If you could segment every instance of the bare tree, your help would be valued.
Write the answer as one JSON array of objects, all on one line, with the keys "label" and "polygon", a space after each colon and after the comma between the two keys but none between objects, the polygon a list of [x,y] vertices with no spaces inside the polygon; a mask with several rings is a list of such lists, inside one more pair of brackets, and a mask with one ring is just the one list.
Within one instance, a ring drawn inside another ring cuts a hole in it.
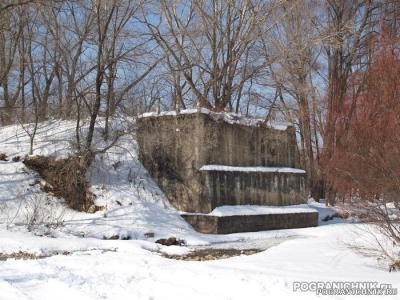
[{"label": "bare tree", "polygon": [[[324,38],[324,45],[328,67],[328,77],[326,124],[324,134],[324,147],[322,155],[325,162],[330,160],[336,145],[340,143],[340,137],[336,133],[336,129],[340,122],[337,117],[343,106],[350,76],[357,68],[362,68],[367,59],[369,39],[378,20],[378,9],[382,2],[369,0],[348,1],[342,0],[326,0],[326,17],[321,21],[326,23],[326,32]],[[334,205],[335,191],[329,189],[327,204]],[[349,110],[349,121],[353,110]]]},{"label": "bare tree", "polygon": [[[31,20],[28,15],[32,8],[39,10],[43,7],[52,5],[59,1],[37,0],[22,0],[18,1],[10,0],[6,0],[0,3],[0,12],[2,17],[0,21],[0,86],[2,89],[2,96],[3,104],[0,110],[1,119],[2,123],[9,123],[16,119],[21,120],[21,117],[15,118],[15,110],[18,105],[22,112],[23,120],[25,120],[24,112],[27,104],[25,102],[25,88],[32,78],[26,79],[26,68],[27,64],[26,59],[27,52],[25,47],[30,38],[26,36],[26,31],[35,21]],[[46,104],[42,101],[43,109],[43,113],[45,113]],[[39,31],[40,27],[36,27],[35,36]]]},{"label": "bare tree", "polygon": [[[400,147],[400,108],[399,104],[400,90],[400,70],[399,55],[396,44],[400,39],[387,38],[393,33],[387,32],[374,48],[379,50],[373,53],[373,59],[367,69],[358,71],[352,74],[343,108],[337,117],[341,122],[336,127],[337,132],[341,137],[340,144],[336,144],[332,157],[327,168],[326,174],[331,182],[334,189],[340,192],[343,197],[356,195],[356,201],[349,200],[350,208],[365,221],[373,222],[373,226],[377,231],[371,231],[371,236],[376,239],[372,244],[362,248],[356,245],[354,249],[362,249],[364,253],[388,259],[393,263],[400,260],[400,228],[399,224],[400,214],[400,161],[399,157]],[[389,240],[391,248],[396,251],[390,252],[384,247],[385,240]],[[354,110],[350,119],[349,110]]]},{"label": "bare tree", "polygon": [[23,78],[16,73],[17,65],[17,51],[19,44],[19,40],[23,30],[23,27],[19,25],[18,14],[14,11],[10,9],[2,11],[0,22],[0,86],[2,89],[2,100],[3,104],[0,114],[2,124],[7,124],[12,122],[15,108],[23,83]]},{"label": "bare tree", "polygon": [[88,39],[94,28],[94,14],[85,6],[89,3],[84,2],[74,2],[66,1],[42,11],[42,18],[45,23],[55,47],[58,51],[60,57],[54,63],[58,66],[55,70],[55,75],[57,79],[59,88],[58,97],[58,117],[72,118],[77,110],[73,109],[74,104],[79,107],[78,90],[86,86],[84,80],[95,69],[95,65],[90,63],[90,55],[86,55],[89,50]]},{"label": "bare tree", "polygon": [[[94,0],[87,3],[91,5],[84,5],[80,8],[82,15],[76,19],[78,25],[79,19],[84,18],[86,24],[92,23],[94,27],[87,25],[87,35],[78,36],[84,41],[77,43],[78,50],[75,55],[73,66],[85,56],[86,69],[76,68],[77,73],[71,73],[72,91],[76,100],[78,117],[87,110],[89,118],[88,128],[83,141],[80,135],[80,126],[79,117],[77,121],[77,145],[81,158],[80,164],[85,170],[90,166],[96,154],[105,151],[114,145],[123,132],[113,132],[112,140],[108,141],[109,135],[109,118],[115,111],[117,106],[128,92],[147,76],[157,63],[156,61],[135,78],[131,78],[128,84],[119,85],[119,76],[122,72],[124,64],[133,64],[137,49],[145,42],[132,32],[136,28],[132,22],[134,15],[142,3],[129,0],[123,2],[119,1]],[[105,126],[102,130],[104,140],[109,142],[98,149],[93,148],[95,129],[99,115],[105,116]],[[117,85],[122,88],[115,89]]]},{"label": "bare tree", "polygon": [[[167,55],[170,68],[176,72],[175,79],[175,86],[178,91],[183,85],[181,78],[186,82],[194,96],[194,100],[199,102],[200,106],[216,110],[233,109],[238,106],[244,85],[265,68],[267,64],[261,53],[261,44],[260,37],[272,27],[266,21],[270,16],[278,11],[282,1],[259,1],[249,0],[240,2],[215,0],[209,1],[195,1],[163,0],[148,5],[148,10],[143,10],[143,18],[152,35]],[[149,14],[150,10],[154,14]]]},{"label": "bare tree", "polygon": [[6,12],[6,11],[10,10],[19,6],[24,6],[31,3],[41,3],[52,2],[49,0],[3,0],[0,4],[0,12],[1,14]]},{"label": "bare tree", "polygon": [[321,49],[319,41],[319,34],[315,26],[315,22],[321,12],[320,1],[302,0],[295,3],[284,4],[281,9],[286,15],[268,35],[265,42],[265,55],[275,57],[270,67],[271,78],[275,87],[275,96],[272,105],[277,107],[280,103],[281,110],[289,119],[298,125],[301,166],[307,171],[307,187],[311,189],[316,179],[315,162],[314,160],[318,139],[313,133],[314,128],[313,104],[315,100],[316,89],[314,82],[319,66],[318,60]]}]

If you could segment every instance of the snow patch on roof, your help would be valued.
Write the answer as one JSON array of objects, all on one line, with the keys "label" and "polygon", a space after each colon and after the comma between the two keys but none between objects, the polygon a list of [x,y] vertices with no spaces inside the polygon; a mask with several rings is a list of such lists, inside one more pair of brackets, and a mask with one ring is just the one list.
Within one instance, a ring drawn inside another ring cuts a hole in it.
[{"label": "snow patch on roof", "polygon": [[[222,217],[225,216],[231,216],[254,215],[277,214],[300,213],[308,213],[317,212],[317,210],[308,206],[307,204],[299,204],[301,205],[283,206],[269,206],[247,205],[223,206],[218,207],[214,209],[211,213],[205,215]],[[184,214],[193,214],[191,213],[181,213]]]},{"label": "snow patch on roof", "polygon": [[201,170],[199,171],[218,171],[239,172],[256,172],[277,173],[306,173],[304,170],[286,167],[266,167],[262,166],[242,167],[233,166],[219,165],[205,165],[199,169]]},{"label": "snow patch on roof", "polygon": [[219,121],[223,121],[229,124],[234,124],[247,126],[258,127],[267,125],[267,126],[277,130],[288,130],[286,129],[292,125],[286,122],[272,123],[269,122],[265,123],[263,119],[254,118],[250,117],[245,117],[234,113],[226,112],[214,112],[204,108],[201,108],[200,112],[196,109],[190,109],[182,110],[178,113],[175,111],[165,111],[158,114],[155,112],[150,112],[144,113],[138,117],[141,118],[152,117],[171,116],[200,113],[209,115],[214,120]]}]

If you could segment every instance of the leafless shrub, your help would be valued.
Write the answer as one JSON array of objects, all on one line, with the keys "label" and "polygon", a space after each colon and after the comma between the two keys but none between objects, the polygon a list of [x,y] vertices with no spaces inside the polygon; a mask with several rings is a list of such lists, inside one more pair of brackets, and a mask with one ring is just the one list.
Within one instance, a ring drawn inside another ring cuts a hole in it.
[{"label": "leafless shrub", "polygon": [[32,194],[26,196],[22,201],[22,206],[21,213],[26,224],[30,230],[32,230],[39,226],[45,225],[45,227],[54,229],[58,227],[63,224],[64,217],[67,211],[67,207],[62,203],[60,201],[56,201],[46,194]]},{"label": "leafless shrub", "polygon": [[361,223],[363,224],[358,224],[352,227],[351,234],[354,238],[344,243],[344,246],[358,254],[367,257],[375,258],[379,264],[389,266],[389,271],[391,271],[399,260],[400,254],[400,244],[395,242],[393,238],[387,234],[387,228],[378,223]]},{"label": "leafless shrub", "polygon": [[[7,224],[6,225],[7,229],[8,227],[16,222],[21,221],[20,218],[20,212],[22,208],[22,200],[20,201],[16,201],[11,204],[11,202],[5,202],[0,204],[0,217],[1,223]],[[21,193],[19,199],[23,199]]]},{"label": "leafless shrub", "polygon": [[54,229],[62,225],[65,215],[69,208],[61,201],[47,194],[41,193],[35,193],[25,194],[19,193],[17,200],[10,202],[0,204],[0,219],[8,228],[14,224],[27,226],[31,231],[41,226],[43,226],[48,229]]},{"label": "leafless shrub", "polygon": [[339,204],[338,208],[351,218],[355,218],[359,223],[353,228],[354,239],[345,243],[345,246],[363,256],[376,258],[382,264],[389,265],[390,270],[396,270],[391,267],[400,259],[400,212],[395,201],[388,202],[382,197],[378,198],[373,198],[367,201],[357,196],[353,197],[347,197],[343,204]]},{"label": "leafless shrub", "polygon": [[0,203],[0,216],[3,215],[4,211],[5,212],[7,207],[6,203]]}]

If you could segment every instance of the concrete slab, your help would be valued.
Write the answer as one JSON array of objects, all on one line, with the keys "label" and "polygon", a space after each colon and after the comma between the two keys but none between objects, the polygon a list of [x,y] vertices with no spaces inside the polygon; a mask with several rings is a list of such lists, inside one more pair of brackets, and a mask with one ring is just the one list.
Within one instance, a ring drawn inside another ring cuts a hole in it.
[{"label": "concrete slab", "polygon": [[315,227],[318,225],[318,212],[303,212],[301,213],[289,213],[275,214],[253,215],[218,216],[202,214],[183,214],[181,215],[196,231],[207,234],[226,234],[242,232],[253,232],[269,230]]}]

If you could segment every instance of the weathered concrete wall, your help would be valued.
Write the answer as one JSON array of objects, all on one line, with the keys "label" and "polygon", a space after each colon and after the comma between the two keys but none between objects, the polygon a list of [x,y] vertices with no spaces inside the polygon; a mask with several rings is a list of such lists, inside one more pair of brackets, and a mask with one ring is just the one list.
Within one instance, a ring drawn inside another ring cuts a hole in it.
[{"label": "weathered concrete wall", "polygon": [[295,133],[292,127],[285,130],[275,130],[271,128],[246,126],[234,124],[229,124],[225,122],[215,122],[207,118],[206,125],[212,121],[212,131],[217,135],[216,142],[213,148],[206,154],[210,157],[207,157],[202,165],[213,164],[217,164],[231,166],[270,166],[295,167]]},{"label": "weathered concrete wall", "polygon": [[[173,205],[181,211],[207,213],[223,203],[232,205],[243,204],[284,205],[303,203],[304,175],[254,175],[227,174],[222,177],[216,173],[198,171],[202,166],[213,164],[233,166],[268,166],[295,167],[295,132],[292,127],[285,130],[277,130],[270,128],[230,124],[203,113],[168,115],[160,117],[146,117],[137,119],[138,130],[137,137],[139,148],[139,158],[144,166],[149,172]],[[224,190],[233,188],[229,193],[225,192],[218,192],[218,186]],[[234,187],[225,183],[226,179],[233,183]],[[244,188],[242,192],[238,192],[239,185]],[[274,182],[278,182],[278,188],[274,188]],[[249,182],[249,188],[245,188]]]},{"label": "weathered concrete wall", "polygon": [[280,229],[297,228],[313,227],[318,225],[318,212],[303,212],[301,213],[290,213],[274,214],[235,216],[224,216],[220,217],[218,216],[202,215],[192,214],[194,215],[184,214],[181,215],[196,231],[208,234],[227,234],[239,232],[254,232],[259,231]]},{"label": "weathered concrete wall", "polygon": [[203,165],[216,164],[234,166],[272,166],[295,167],[295,146],[296,140],[294,128],[290,127],[286,130],[278,130],[266,127],[258,127],[233,124],[229,124],[223,121],[215,120],[208,114],[199,113],[168,115],[160,117],[152,117],[138,118],[138,139],[142,158],[160,148],[170,157],[173,164],[182,169],[189,167],[200,169]]},{"label": "weathered concrete wall", "polygon": [[211,205],[210,203],[201,199],[201,189],[198,170],[203,164],[207,156],[206,151],[214,146],[215,141],[208,137],[207,133],[212,135],[211,129],[205,128],[204,120],[205,118],[203,114],[185,115],[140,118],[137,120],[138,128],[137,139],[139,147],[139,159],[145,167],[173,205],[178,209],[184,211],[210,211]]},{"label": "weathered concrete wall", "polygon": [[305,173],[291,173],[287,172],[283,173],[273,172],[250,172],[228,171],[201,171],[201,186],[203,187],[201,198],[206,199],[210,199],[211,205],[211,210],[217,207],[225,205],[256,205],[283,206],[299,204],[305,203],[304,199],[305,189]]}]

